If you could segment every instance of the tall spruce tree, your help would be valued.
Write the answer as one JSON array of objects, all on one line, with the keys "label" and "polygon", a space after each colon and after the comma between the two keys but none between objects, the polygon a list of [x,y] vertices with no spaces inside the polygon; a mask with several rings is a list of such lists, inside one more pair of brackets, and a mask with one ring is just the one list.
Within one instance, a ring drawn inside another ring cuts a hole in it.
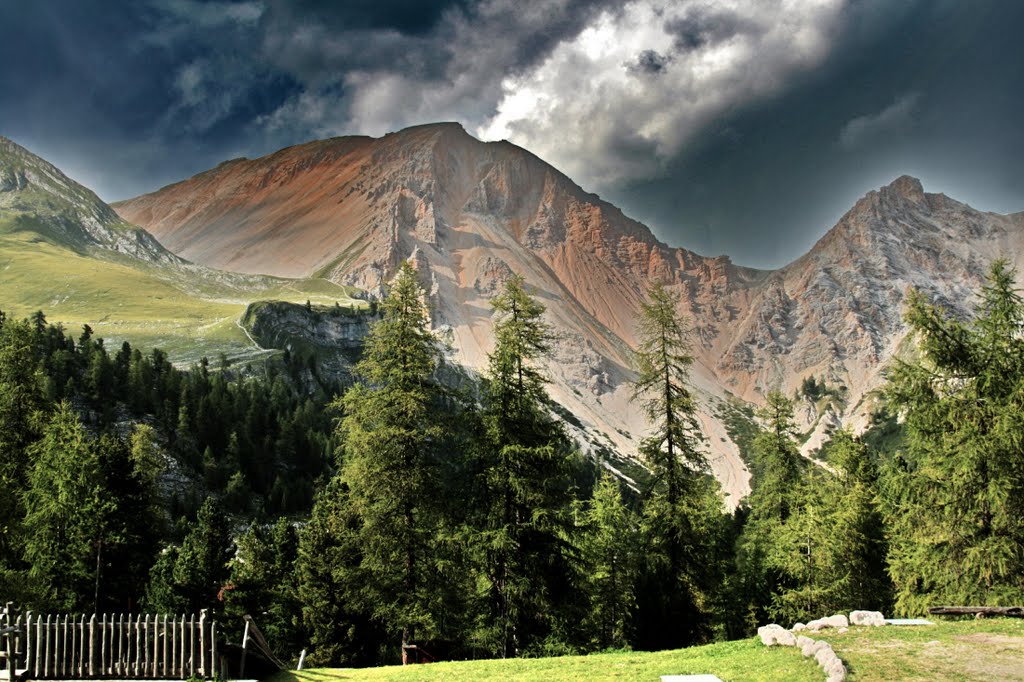
[{"label": "tall spruce tree", "polygon": [[550,415],[544,386],[547,380],[537,364],[549,353],[550,332],[542,320],[544,306],[527,294],[521,276],[512,277],[491,304],[499,318],[494,328],[495,348],[489,357],[488,380],[483,414],[486,432],[484,448],[485,496],[482,529],[484,575],[483,586],[489,606],[482,629],[482,638],[499,656],[513,656],[553,632],[558,602],[570,592],[566,581],[572,578],[569,510],[572,497],[570,485],[570,447],[560,425]]},{"label": "tall spruce tree", "polygon": [[440,392],[433,378],[439,356],[438,343],[430,331],[428,313],[415,269],[406,261],[400,268],[382,305],[383,318],[372,325],[357,371],[360,382],[347,391],[342,401],[345,416],[339,425],[343,446],[339,476],[349,491],[346,499],[360,521],[358,542],[362,556],[359,568],[352,577],[363,585],[361,593],[376,619],[399,632],[403,646],[414,640],[438,635],[437,615],[445,608],[440,597],[436,535],[440,522],[437,510],[439,443],[443,435],[438,423]]},{"label": "tall spruce tree", "polygon": [[1020,603],[1024,597],[1024,422],[1020,417],[1024,408],[1024,304],[1015,287],[1015,272],[1001,259],[991,265],[973,320],[957,321],[916,292],[910,299],[906,319],[918,342],[919,360],[897,362],[891,372],[886,396],[905,419],[906,446],[886,472],[884,488],[892,539],[889,564],[896,591],[896,609],[902,613],[919,613],[934,603],[997,604]]},{"label": "tall spruce tree", "polygon": [[709,635],[710,598],[717,587],[718,537],[725,530],[720,493],[702,450],[703,437],[697,417],[697,404],[689,382],[689,368],[692,363],[688,326],[678,311],[678,298],[660,283],[651,288],[641,308],[638,324],[639,347],[635,357],[639,375],[634,384],[634,396],[641,399],[654,433],[642,441],[639,451],[653,471],[656,484],[644,504],[644,527],[649,559],[641,584],[637,615],[637,644],[642,648],[662,648],[685,645]]}]

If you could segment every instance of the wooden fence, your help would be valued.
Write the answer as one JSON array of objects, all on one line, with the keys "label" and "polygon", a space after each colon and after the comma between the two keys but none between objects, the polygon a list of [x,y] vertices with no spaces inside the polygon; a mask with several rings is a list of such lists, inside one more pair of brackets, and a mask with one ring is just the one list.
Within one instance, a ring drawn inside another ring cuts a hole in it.
[{"label": "wooden fence", "polygon": [[128,614],[112,615],[106,614],[89,616],[14,614],[7,608],[0,615],[2,679],[12,680],[20,678],[41,679],[129,678],[134,679],[186,679],[193,676],[211,678],[223,668],[218,655],[216,622],[208,619],[206,614],[182,616]]}]

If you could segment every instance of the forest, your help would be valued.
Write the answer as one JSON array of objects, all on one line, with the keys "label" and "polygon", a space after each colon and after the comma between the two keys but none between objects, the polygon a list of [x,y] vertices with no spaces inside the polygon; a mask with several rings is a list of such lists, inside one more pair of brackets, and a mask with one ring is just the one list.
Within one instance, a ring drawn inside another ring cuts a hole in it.
[{"label": "forest", "polygon": [[[842,610],[869,609],[913,616],[938,603],[1010,605],[1024,600],[1024,309],[1008,264],[994,261],[970,319],[956,319],[915,292],[906,303],[913,348],[890,364],[874,428],[860,436],[838,429],[827,446],[827,466],[801,457],[792,396],[769,392],[746,448],[753,477],[751,494],[730,514],[707,464],[690,372],[690,329],[669,289],[654,285],[639,315],[635,394],[651,425],[638,453],[651,475],[638,491],[612,475],[570,439],[544,387],[550,336],[542,306],[514,276],[493,300],[495,348],[478,383],[453,387],[439,380],[444,361],[414,268],[402,265],[370,329],[352,386],[310,386],[296,379],[307,359],[284,357],[246,368],[221,360],[178,370],[159,349],[108,348],[86,326],[76,338],[40,312],[23,321],[0,316],[0,593],[22,609],[57,613],[188,613],[206,609],[236,638],[245,614],[253,614],[279,656],[324,665],[366,666],[399,661],[405,644],[416,644],[445,658],[538,656],[625,649],[656,650],[747,636],[770,620],[788,625]],[[819,395],[829,387],[805,377],[802,390]]]}]

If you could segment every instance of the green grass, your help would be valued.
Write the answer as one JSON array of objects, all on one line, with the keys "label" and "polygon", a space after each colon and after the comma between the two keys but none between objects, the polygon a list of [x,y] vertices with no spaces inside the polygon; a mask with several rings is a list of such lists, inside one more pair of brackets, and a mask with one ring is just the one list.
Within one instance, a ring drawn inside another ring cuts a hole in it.
[{"label": "green grass", "polygon": [[759,682],[782,680],[819,682],[822,676],[816,664],[803,658],[796,649],[766,648],[757,640],[751,639],[672,651],[648,653],[634,652],[548,658],[447,662],[416,666],[397,666],[361,669],[318,669],[281,673],[271,678],[270,682],[333,682],[347,680],[397,680],[401,681],[436,680],[492,680],[506,682],[564,680],[659,680],[661,675],[678,674],[715,674],[724,680],[749,680]]},{"label": "green grass", "polygon": [[17,319],[42,309],[50,322],[61,322],[76,337],[82,325],[87,324],[113,348],[124,340],[143,348],[161,347],[173,361],[188,364],[204,356],[216,358],[221,352],[236,360],[262,355],[237,323],[249,303],[270,298],[304,304],[305,300],[324,305],[366,305],[352,298],[356,290],[324,280],[293,280],[255,276],[242,276],[155,266],[108,254],[100,258],[84,252],[64,248],[32,231],[0,234],[0,310]]},{"label": "green grass", "polygon": [[[453,680],[492,680],[505,682],[553,680],[656,680],[663,674],[714,674],[724,681],[820,681],[825,678],[812,659],[806,659],[793,647],[765,647],[755,638],[672,651],[649,653],[630,652],[547,658],[449,662],[407,667],[396,666],[360,669],[319,669],[278,673],[268,682],[329,682],[375,680],[420,681]],[[912,681],[1024,680],[1024,619],[994,619],[939,622],[932,626],[888,626],[880,628],[852,628],[845,634],[827,631],[812,636],[829,642],[848,666],[851,682]]]},{"label": "green grass", "polygon": [[906,681],[1024,680],[1024,619],[1005,619],[977,620],[937,622],[935,626],[888,626],[880,628],[852,628],[845,634],[832,633],[816,637],[828,641],[839,656],[847,665],[851,674],[849,679],[859,682],[899,680]]}]

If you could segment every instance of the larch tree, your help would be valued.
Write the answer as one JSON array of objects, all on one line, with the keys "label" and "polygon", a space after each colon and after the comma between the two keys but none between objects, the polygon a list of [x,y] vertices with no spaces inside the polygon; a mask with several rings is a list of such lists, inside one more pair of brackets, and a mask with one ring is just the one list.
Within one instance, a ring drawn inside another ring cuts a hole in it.
[{"label": "larch tree", "polygon": [[1015,273],[1004,260],[997,260],[991,266],[972,320],[958,321],[917,293],[910,298],[906,319],[918,342],[919,359],[895,363],[886,391],[891,405],[905,418],[906,446],[884,473],[884,495],[891,529],[890,572],[895,585],[897,610],[902,613],[919,613],[934,603],[1009,604],[1024,601],[1024,423],[1019,416],[1024,412],[1024,304],[1015,287]]},{"label": "larch tree", "polygon": [[485,430],[484,458],[485,496],[482,532],[485,598],[489,603],[483,637],[500,656],[514,656],[539,637],[550,634],[553,605],[569,591],[557,583],[571,577],[568,510],[573,495],[570,486],[570,446],[559,424],[551,417],[544,385],[547,381],[538,364],[549,352],[550,331],[542,319],[545,307],[528,294],[521,276],[508,279],[502,292],[491,301],[498,318],[494,328],[495,347],[489,358],[483,415]]},{"label": "larch tree", "polygon": [[358,543],[361,549],[361,563],[353,578],[365,585],[362,594],[368,607],[381,622],[400,631],[403,647],[419,637],[438,635],[437,616],[441,610],[436,535],[440,522],[437,511],[439,444],[443,436],[439,423],[439,389],[433,377],[439,358],[438,342],[429,329],[429,316],[416,270],[406,261],[401,266],[382,305],[383,318],[372,324],[356,373],[360,381],[345,394],[341,402],[345,414],[338,433],[343,442],[339,475],[348,490],[347,502],[360,521]]},{"label": "larch tree", "polygon": [[678,297],[660,283],[651,288],[638,318],[639,346],[636,355],[638,375],[634,385],[634,396],[641,400],[654,432],[640,444],[640,454],[650,466],[656,483],[644,504],[644,528],[650,560],[639,593],[647,599],[638,602],[638,641],[644,648],[660,648],[683,645],[706,637],[711,598],[720,572],[716,569],[718,537],[724,530],[721,497],[702,448],[704,439],[697,417],[697,402],[689,382],[689,369],[693,362],[689,326],[679,313]]}]

